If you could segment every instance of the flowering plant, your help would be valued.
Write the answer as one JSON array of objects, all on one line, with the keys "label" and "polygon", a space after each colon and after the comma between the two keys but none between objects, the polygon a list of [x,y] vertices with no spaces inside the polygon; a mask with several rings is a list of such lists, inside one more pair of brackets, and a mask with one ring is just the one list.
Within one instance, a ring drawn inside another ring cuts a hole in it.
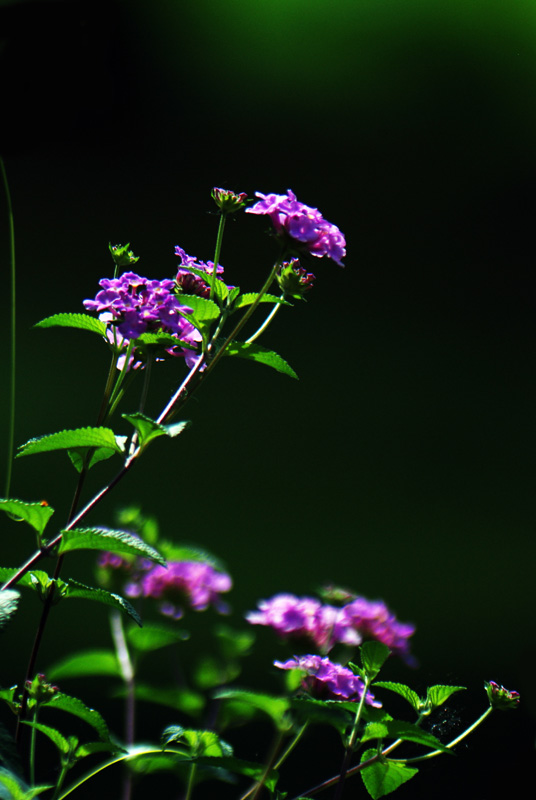
[{"label": "flowering plant", "polygon": [[[177,274],[161,279],[144,277],[131,269],[138,260],[127,245],[110,246],[114,275],[102,279],[96,296],[83,302],[87,313],[60,313],[44,319],[37,326],[72,328],[97,333],[110,352],[110,366],[96,425],[35,437],[20,447],[18,457],[66,450],[77,476],[68,522],[50,534],[47,529],[55,510],[46,502],[10,498],[11,454],[5,498],[0,502],[7,528],[12,520],[25,522],[36,538],[36,548],[18,568],[0,567],[0,627],[14,623],[23,590],[35,591],[43,605],[25,676],[12,675],[9,662],[3,660],[0,698],[16,719],[13,732],[7,722],[0,731],[0,797],[24,800],[41,797],[64,800],[101,772],[111,773],[123,765],[123,800],[146,795],[144,776],[168,770],[172,785],[183,782],[186,800],[190,800],[204,779],[236,783],[241,800],[266,792],[274,799],[286,797],[284,766],[300,740],[315,726],[334,728],[341,740],[341,764],[336,774],[305,790],[307,797],[331,790],[338,799],[348,778],[360,773],[365,789],[374,799],[388,794],[417,774],[417,762],[449,752],[495,709],[515,707],[520,697],[491,681],[485,685],[490,704],[478,720],[453,740],[444,744],[426,728],[427,717],[465,687],[435,685],[422,698],[406,684],[377,678],[390,656],[414,668],[418,665],[409,645],[415,625],[400,622],[383,601],[371,601],[346,589],[327,587],[316,597],[298,597],[287,592],[262,601],[235,626],[219,624],[214,631],[215,652],[200,660],[191,680],[168,686],[140,681],[140,661],[165,647],[179,653],[190,633],[192,612],[228,613],[232,580],[224,564],[205,551],[162,537],[157,522],[134,507],[120,511],[116,527],[82,526],[157,438],[181,436],[189,424],[176,418],[223,357],[238,357],[266,365],[291,378],[297,374],[280,355],[256,342],[282,310],[311,290],[314,277],[298,259],[329,258],[341,267],[346,251],[345,236],[316,209],[299,202],[290,190],[284,195],[257,193],[258,201],[251,206],[245,194],[213,189],[220,220],[213,261],[199,261],[177,246]],[[280,251],[260,290],[246,293],[224,281],[220,257],[226,217],[244,211],[269,217]],[[98,650],[58,653],[56,661],[41,673],[40,645],[56,604],[76,596],[110,607],[112,644]],[[281,690],[275,694],[243,689],[235,683],[254,642],[254,629],[271,628],[289,647],[286,660],[272,660]],[[72,679],[97,675],[121,684],[125,713],[124,730],[111,731],[100,712],[64,690]],[[260,714],[275,728],[276,741],[266,761],[242,759],[228,740],[230,732]],[[155,420],[145,413],[155,362],[171,358],[182,373],[178,387]],[[138,742],[134,728],[138,701],[149,701],[170,708],[178,721],[166,726],[159,743]],[[94,587],[64,575],[64,561],[97,549]],[[113,477],[81,507],[88,472],[113,458],[122,462]],[[128,434],[116,432],[109,423],[135,380],[140,384],[138,408],[122,415]],[[384,707],[393,693],[404,699],[414,720],[394,719]],[[263,304],[271,306],[264,320],[243,338],[255,311]],[[55,722],[54,708],[82,721],[86,728]],[[53,764],[43,743],[48,738],[57,754]],[[421,750],[392,758],[408,744]],[[42,568],[47,558],[55,561],[51,575]],[[82,777],[80,765],[87,758],[92,766]]]}]

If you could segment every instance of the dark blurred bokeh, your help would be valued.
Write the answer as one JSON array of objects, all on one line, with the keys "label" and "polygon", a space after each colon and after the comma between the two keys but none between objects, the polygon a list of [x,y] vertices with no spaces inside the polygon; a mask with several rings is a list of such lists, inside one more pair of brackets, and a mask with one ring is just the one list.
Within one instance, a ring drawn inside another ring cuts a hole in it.
[{"label": "dark blurred bokeh", "polygon": [[[224,558],[236,582],[232,601],[237,616],[279,590],[305,594],[331,580],[386,601],[402,619],[417,623],[414,650],[422,665],[416,673],[393,665],[391,677],[425,687],[427,683],[462,683],[472,690],[457,706],[464,723],[486,706],[481,682],[491,678],[522,692],[523,711],[495,719],[456,757],[431,766],[399,792],[399,797],[483,797],[527,771],[532,760],[536,699],[533,687],[535,567],[533,490],[535,427],[533,243],[536,177],[536,8],[532,0],[331,1],[99,0],[88,2],[20,2],[0,2],[2,85],[0,140],[13,198],[17,244],[19,338],[17,444],[35,435],[93,423],[107,367],[107,354],[96,338],[77,332],[31,330],[35,321],[58,311],[82,311],[81,300],[95,295],[98,280],[111,271],[107,243],[131,241],[141,273],[157,278],[175,274],[175,244],[205,260],[212,257],[216,225],[208,192],[215,184],[250,193],[293,191],[345,231],[349,247],[345,269],[315,260],[316,287],[307,304],[282,312],[264,340],[296,368],[299,383],[249,363],[225,362],[187,409],[194,426],[179,442],[158,443],[91,521],[110,525],[115,507],[140,498],[145,512],[157,515],[167,536],[200,544]],[[228,228],[222,254],[228,280],[252,290],[260,286],[275,250],[262,219],[243,216]],[[53,455],[16,461],[12,494],[28,499],[46,498],[65,518],[74,480],[65,458]],[[72,609],[60,606],[43,645],[41,669],[59,657],[65,647],[104,643],[107,615],[98,609],[95,624],[79,625]],[[14,624],[4,636],[1,683],[18,681],[32,638]],[[33,544],[2,519],[4,564],[19,564]],[[176,364],[163,366],[149,412],[157,413],[179,378]],[[259,680],[274,657],[273,638],[263,631],[250,681]],[[2,210],[3,316],[8,319],[7,221]],[[20,620],[37,619],[38,601],[25,596]],[[73,557],[71,574],[91,579],[85,560]],[[5,339],[0,356],[7,375],[8,345]],[[3,418],[7,409],[7,390],[0,397]],[[148,721],[148,739],[159,734]],[[97,489],[105,468],[92,479]]]}]

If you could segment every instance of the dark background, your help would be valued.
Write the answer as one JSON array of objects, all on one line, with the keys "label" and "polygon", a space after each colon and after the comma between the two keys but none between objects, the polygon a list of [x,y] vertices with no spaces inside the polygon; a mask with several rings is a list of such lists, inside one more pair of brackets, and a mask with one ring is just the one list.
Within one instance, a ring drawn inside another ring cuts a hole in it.
[{"label": "dark background", "polygon": [[[17,240],[19,338],[17,444],[44,433],[93,423],[109,359],[96,338],[77,332],[31,330],[37,320],[59,311],[77,311],[111,269],[107,243],[131,241],[141,274],[159,278],[175,274],[174,244],[205,260],[212,258],[216,226],[209,193],[214,184],[248,192],[293,192],[344,230],[349,245],[345,268],[314,260],[317,284],[307,303],[282,313],[262,342],[285,356],[301,377],[298,383],[250,363],[226,361],[187,408],[194,427],[177,442],[159,443],[90,521],[110,525],[116,506],[141,499],[144,512],[157,515],[166,536],[197,543],[222,556],[233,576],[235,618],[278,590],[306,594],[328,579],[385,600],[401,619],[415,621],[419,671],[392,664],[389,678],[413,683],[420,692],[430,683],[464,684],[472,691],[457,702],[454,735],[485,708],[482,680],[491,678],[523,693],[518,715],[497,715],[454,758],[437,761],[399,792],[399,797],[478,797],[521,780],[533,762],[535,695],[533,687],[535,564],[533,496],[535,424],[533,251],[536,111],[536,8],[531,0],[309,1],[301,0],[32,2],[0,2],[2,101],[1,147],[11,187]],[[242,216],[227,229],[222,255],[228,281],[253,290],[261,284],[275,251],[262,218]],[[65,518],[74,478],[61,455],[16,461],[12,494],[30,500],[45,498]],[[107,611],[81,606],[54,609],[56,631],[48,630],[39,667],[44,669],[67,649],[106,643]],[[18,681],[32,640],[29,631],[39,615],[37,600],[25,594],[19,620],[4,636],[1,680],[5,686]],[[264,679],[272,659],[284,655],[269,631],[259,631],[260,648],[249,669],[249,684],[278,691],[277,676]],[[6,519],[2,564],[19,564],[33,544]],[[177,364],[163,364],[149,411],[156,415],[178,381]],[[8,318],[8,230],[2,213],[3,315]],[[64,688],[105,710],[101,683]],[[175,718],[157,716],[143,721],[149,740]],[[87,578],[91,573],[82,557],[72,557],[71,575]],[[337,770],[331,766],[293,787],[296,792]],[[196,621],[200,640],[215,619],[208,614]],[[311,752],[322,767],[322,745],[310,741]],[[105,468],[93,478],[95,490],[102,484]],[[7,374],[7,338],[0,353]]]}]

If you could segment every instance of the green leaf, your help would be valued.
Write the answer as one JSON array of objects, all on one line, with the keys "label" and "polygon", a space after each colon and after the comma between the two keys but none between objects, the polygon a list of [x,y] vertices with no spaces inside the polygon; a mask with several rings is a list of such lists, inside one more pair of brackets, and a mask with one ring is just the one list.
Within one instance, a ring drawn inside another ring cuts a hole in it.
[{"label": "green leaf", "polygon": [[[0,723],[0,762],[4,767],[21,776],[23,775],[23,768],[19,752],[13,736],[4,725],[3,723]],[[13,696],[2,698],[7,700],[12,710],[14,710],[12,702]],[[1,690],[9,693],[14,694],[13,690]]]},{"label": "green leaf", "polygon": [[[224,300],[230,292],[226,284],[220,279],[216,277],[215,286],[215,293],[218,300]],[[186,269],[193,274],[201,278],[210,288],[212,280],[212,275],[201,269],[189,266]],[[184,297],[192,297],[189,295],[183,295],[181,291],[177,294],[177,298],[181,304]],[[190,307],[189,302],[184,304]]]},{"label": "green leaf", "polygon": [[105,676],[121,677],[121,672],[117,657],[114,651],[110,650],[87,650],[72,654],[52,665],[46,672],[47,677],[55,681],[67,678],[94,676],[100,675]]},{"label": "green leaf", "polygon": [[171,334],[160,332],[145,332],[135,339],[136,343],[136,349],[143,352],[153,348],[161,350],[166,350],[172,347],[178,347],[195,350],[197,347],[189,342],[182,340]]},{"label": "green leaf", "polygon": [[48,328],[56,326],[75,328],[81,329],[96,333],[103,337],[106,335],[106,324],[102,321],[92,316],[81,313],[58,313],[42,320],[34,325],[34,327],[43,328]]},{"label": "green leaf", "polygon": [[129,643],[137,650],[141,652],[149,652],[184,640],[185,634],[178,629],[163,625],[154,624],[146,625],[142,628],[130,628],[127,634]]},{"label": "green leaf", "polygon": [[138,625],[142,626],[141,618],[129,601],[119,595],[100,588],[91,587],[83,584],[73,579],[69,579],[65,591],[65,596],[73,598],[82,598],[92,600],[121,610],[128,614]]},{"label": "green leaf", "polygon": [[[315,700],[311,698],[291,698],[291,706],[300,721],[305,721],[323,724],[327,724],[334,727],[342,736],[352,722],[352,716],[336,702]],[[353,712],[355,718],[356,703]]]},{"label": "green leaf", "polygon": [[16,613],[20,594],[17,590],[5,589],[7,590],[0,591],[0,630],[4,628],[13,615]]},{"label": "green leaf", "polygon": [[[371,797],[375,800],[388,794],[394,791],[400,786],[418,773],[418,769],[409,767],[402,764],[381,759],[362,770],[361,774],[364,785]],[[361,764],[377,754],[377,752],[374,748],[366,751],[362,755]]]},{"label": "green leaf", "polygon": [[454,693],[459,691],[466,690],[466,687],[460,686],[455,686],[435,685],[427,689],[427,693],[426,704],[432,709],[436,708],[443,704]]},{"label": "green leaf", "polygon": [[13,772],[0,766],[0,798],[3,800],[31,800],[39,794],[54,787],[50,785],[41,785],[33,787],[29,789],[22,779]]},{"label": "green leaf", "polygon": [[408,722],[396,720],[392,720],[384,722],[372,722],[367,725],[363,733],[361,741],[364,742],[372,740],[382,740],[386,738],[401,739],[405,741],[409,741],[447,753],[452,753],[452,750],[444,746],[436,737],[414,724]]},{"label": "green leaf", "polygon": [[360,646],[362,666],[365,673],[369,680],[373,680],[379,672],[391,652],[386,645],[378,641],[367,641]]},{"label": "green leaf", "polygon": [[237,689],[225,689],[215,693],[215,698],[226,700],[237,700],[254,709],[262,712],[271,717],[274,723],[279,730],[284,731],[288,730],[291,726],[287,713],[290,707],[290,701],[286,698],[274,697],[269,695]]},{"label": "green leaf", "polygon": [[[233,310],[237,310],[237,309],[252,305],[256,300],[259,294],[255,293],[245,293],[238,297],[235,301]],[[260,299],[260,303],[266,303],[292,305],[285,300],[272,294],[265,293]]]},{"label": "green leaf", "polygon": [[189,689],[181,689],[176,687],[168,688],[156,687],[141,683],[137,683],[135,689],[135,695],[138,700],[155,703],[181,711],[191,716],[196,716],[200,714],[205,705],[205,699],[202,695]]},{"label": "green leaf", "polygon": [[415,711],[419,712],[421,709],[423,704],[416,692],[404,684],[386,681],[379,681],[374,683],[374,688],[379,687],[387,689],[400,695],[412,706]]},{"label": "green leaf", "polygon": [[41,536],[50,518],[54,513],[54,509],[44,501],[30,503],[15,499],[0,499],[0,510],[6,512],[16,521],[24,521],[37,531],[40,537]]},{"label": "green leaf", "polygon": [[49,708],[55,708],[71,714],[83,720],[95,729],[101,741],[109,742],[110,737],[107,725],[100,713],[86,706],[82,701],[77,698],[57,692],[52,697],[45,705]]},{"label": "green leaf", "polygon": [[275,789],[279,776],[278,771],[272,768],[266,774],[266,766],[236,758],[232,756],[225,756],[218,758],[204,756],[194,760],[199,765],[209,767],[217,767],[238,774],[246,776],[255,781],[263,780],[263,784],[271,793]]},{"label": "green leaf", "polygon": [[75,758],[79,759],[95,753],[106,752],[123,753],[127,752],[124,749],[110,741],[107,742],[101,741],[99,742],[91,742],[80,745],[75,751]]},{"label": "green leaf", "polygon": [[118,453],[122,452],[121,448],[117,442],[114,433],[111,429],[103,427],[87,427],[73,430],[67,430],[31,439],[19,448],[18,457],[57,450],[84,447],[104,447]]},{"label": "green leaf", "polygon": [[[67,453],[75,469],[80,473],[84,467],[88,470],[101,461],[107,460],[113,457],[114,451],[106,447],[92,448],[87,447],[68,450]],[[127,437],[120,436],[116,436],[116,440],[123,453],[127,441]],[[91,453],[89,460],[87,458],[88,453]]]},{"label": "green leaf", "polygon": [[138,433],[140,447],[143,449],[154,439],[160,436],[164,436],[175,437],[184,431],[190,424],[188,421],[183,421],[169,425],[163,425],[158,423],[140,412],[129,414],[122,414],[122,417],[132,424]]},{"label": "green leaf", "polygon": [[58,731],[50,726],[44,725],[41,723],[33,722],[22,720],[23,724],[28,726],[34,728],[44,734],[50,739],[51,739],[58,749],[63,755],[67,755],[69,753],[70,747],[69,743],[65,737]]},{"label": "green leaf", "polygon": [[221,739],[215,731],[191,729],[176,725],[166,727],[162,734],[161,741],[163,751],[171,744],[176,743],[184,745],[189,749],[192,758],[197,758],[203,756],[219,757],[233,755],[232,747]]},{"label": "green leaf", "polygon": [[234,341],[230,343],[225,351],[225,355],[238,357],[254,361],[271,367],[280,373],[285,374],[293,378],[298,379],[297,375],[287,362],[280,356],[276,353],[253,343]]},{"label": "green leaf", "polygon": [[167,565],[165,559],[154,548],[147,544],[140,538],[125,531],[100,528],[74,528],[62,533],[62,538],[57,550],[58,554],[76,550],[103,550],[116,553],[127,553],[150,559],[163,566]]}]

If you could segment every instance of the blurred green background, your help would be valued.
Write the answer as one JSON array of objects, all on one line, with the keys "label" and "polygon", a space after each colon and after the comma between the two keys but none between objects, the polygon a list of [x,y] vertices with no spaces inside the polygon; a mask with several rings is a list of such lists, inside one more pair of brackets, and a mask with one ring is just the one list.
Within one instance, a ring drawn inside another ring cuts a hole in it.
[{"label": "blurred green background", "polygon": [[[349,245],[345,268],[315,260],[317,284],[307,303],[281,313],[262,343],[278,351],[299,372],[299,383],[247,362],[225,362],[187,409],[194,427],[177,442],[158,443],[91,521],[110,525],[116,506],[140,499],[145,513],[156,514],[166,535],[202,545],[224,558],[235,581],[232,602],[238,619],[260,599],[284,590],[304,595],[326,580],[349,586],[371,598],[382,597],[401,619],[417,623],[414,650],[422,665],[416,673],[394,667],[391,678],[416,683],[463,683],[475,693],[457,709],[465,722],[485,704],[481,681],[491,678],[522,692],[525,706],[517,718],[493,719],[480,740],[401,790],[398,797],[428,797],[439,774],[443,793],[473,798],[507,784],[513,764],[519,776],[533,758],[535,695],[533,687],[535,571],[533,491],[535,426],[533,240],[536,175],[536,6],[532,0],[331,0],[297,0],[0,2],[1,63],[3,72],[1,147],[10,180],[17,236],[19,336],[17,443],[54,430],[93,423],[109,358],[97,339],[73,332],[31,330],[36,320],[59,311],[79,311],[111,268],[106,244],[130,241],[145,276],[173,276],[176,244],[205,261],[212,257],[216,225],[209,194],[214,184],[246,192],[284,193],[288,187],[344,230]],[[228,281],[252,290],[260,285],[275,253],[263,219],[243,216],[228,228],[222,254]],[[12,494],[27,499],[45,499],[65,518],[74,480],[65,459],[52,455],[16,461]],[[53,610],[60,633],[48,630],[40,667],[56,659],[65,646],[102,643],[107,613],[79,606],[86,622],[81,627],[70,607]],[[30,647],[31,635],[14,626],[5,635],[1,682],[13,683]],[[26,538],[13,542],[13,526],[1,519],[6,565],[21,562],[32,543]],[[149,409],[156,415],[178,380],[177,365],[165,364]],[[255,682],[274,658],[274,639],[263,630],[250,681]],[[0,220],[4,270],[3,315],[8,317],[8,233],[4,209]],[[39,610],[32,596],[19,612],[30,627]],[[71,575],[89,577],[86,561],[73,556]],[[4,340],[0,356],[7,375],[8,345]],[[6,390],[0,398],[3,418],[8,404]],[[107,466],[92,478],[97,489]]]}]

